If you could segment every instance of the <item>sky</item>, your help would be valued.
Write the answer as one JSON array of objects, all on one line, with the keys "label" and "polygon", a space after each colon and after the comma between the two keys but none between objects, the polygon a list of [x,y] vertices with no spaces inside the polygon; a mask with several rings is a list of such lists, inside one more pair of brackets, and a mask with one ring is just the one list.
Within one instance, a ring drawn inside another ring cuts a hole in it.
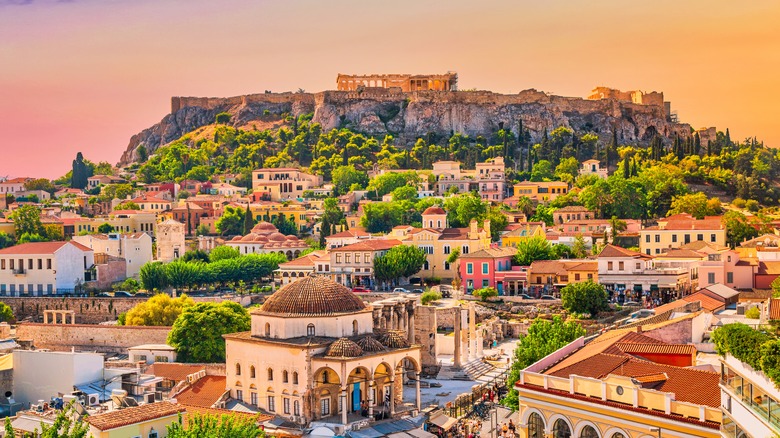
[{"label": "sky", "polygon": [[596,85],[628,90],[663,91],[682,121],[698,127],[729,128],[733,139],[755,136],[774,148],[780,146],[777,105],[780,101],[780,2],[760,0],[737,2],[729,0],[657,0],[650,2],[615,0],[510,0],[506,1],[422,0],[367,1],[169,0],[0,0],[0,175],[58,178],[69,170],[77,151],[90,160],[116,163],[132,135],[160,121],[170,110],[170,96],[200,96],[223,97],[261,92],[334,89],[337,73],[435,73],[457,71],[460,88],[512,93],[531,88],[566,96],[587,96]]}]

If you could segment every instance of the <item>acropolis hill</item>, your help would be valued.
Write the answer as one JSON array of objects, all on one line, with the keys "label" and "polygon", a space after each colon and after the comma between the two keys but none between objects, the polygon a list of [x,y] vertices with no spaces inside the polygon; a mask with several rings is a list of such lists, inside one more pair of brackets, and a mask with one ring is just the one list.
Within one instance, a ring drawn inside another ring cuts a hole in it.
[{"label": "acropolis hill", "polygon": [[231,124],[245,127],[255,121],[281,120],[280,115],[285,113],[295,116],[313,112],[313,121],[322,125],[324,131],[345,126],[355,131],[377,136],[394,135],[401,146],[431,133],[447,137],[454,133],[462,133],[473,137],[490,135],[499,129],[499,123],[516,133],[520,119],[535,141],[547,131],[566,125],[578,132],[594,132],[607,142],[615,128],[621,142],[627,144],[647,144],[657,133],[669,142],[676,135],[691,136],[691,125],[677,122],[662,94],[657,92],[621,91],[599,86],[586,98],[556,96],[532,89],[513,94],[500,94],[488,91],[458,91],[457,73],[432,75],[337,75],[336,89],[313,93],[265,93],[223,98],[173,97],[171,111],[161,122],[133,136],[120,161],[120,166],[135,160],[135,149],[142,144],[151,152],[193,130],[214,122],[216,114],[226,111],[232,115]]}]

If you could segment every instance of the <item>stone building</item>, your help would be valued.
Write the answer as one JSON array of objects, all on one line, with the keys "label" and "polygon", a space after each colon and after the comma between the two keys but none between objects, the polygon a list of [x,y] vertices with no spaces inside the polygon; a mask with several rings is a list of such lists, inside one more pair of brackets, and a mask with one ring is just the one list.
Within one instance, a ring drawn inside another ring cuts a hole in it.
[{"label": "stone building", "polygon": [[[414,407],[403,405],[402,383],[405,378],[414,377],[418,382],[421,369],[420,346],[410,344],[407,332],[389,329],[403,326],[404,319],[413,326],[413,317],[400,315],[401,325],[391,317],[387,330],[375,330],[375,312],[348,289],[323,276],[310,276],[284,286],[266,300],[262,307],[252,312],[251,331],[226,335],[227,386],[231,397],[259,407],[269,412],[301,422],[320,420],[346,425],[362,413],[372,416],[381,411],[391,416]],[[417,386],[416,409],[420,407],[419,382]]]},{"label": "stone building", "polygon": [[225,244],[235,248],[242,254],[255,254],[278,253],[286,256],[289,261],[299,257],[302,252],[309,248],[308,244],[294,235],[285,235],[279,232],[276,226],[268,222],[263,221],[255,225],[252,229],[250,233],[244,236],[236,236]]},{"label": "stone building", "polygon": [[182,256],[186,252],[185,239],[185,224],[172,219],[167,220],[156,224],[156,232],[155,230],[157,250],[156,256],[157,260],[167,263],[177,259]]},{"label": "stone building", "polygon": [[457,73],[453,72],[449,72],[445,74],[423,75],[399,74],[384,74],[352,75],[338,74],[337,79],[337,90],[342,91],[355,91],[359,88],[364,87],[387,88],[400,88],[403,92],[424,91],[430,90],[437,91],[457,91]]}]

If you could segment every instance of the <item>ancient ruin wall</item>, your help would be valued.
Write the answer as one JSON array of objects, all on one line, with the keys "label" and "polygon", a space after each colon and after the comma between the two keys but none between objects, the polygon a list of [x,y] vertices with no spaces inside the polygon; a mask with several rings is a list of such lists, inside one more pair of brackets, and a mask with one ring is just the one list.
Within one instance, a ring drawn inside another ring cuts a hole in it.
[{"label": "ancient ruin wall", "polygon": [[17,326],[16,333],[17,339],[32,342],[36,349],[48,349],[56,351],[70,351],[73,347],[77,350],[87,350],[100,352],[123,353],[130,347],[147,344],[165,344],[171,327],[149,327],[98,325],[70,324],[52,324],[22,323]]}]

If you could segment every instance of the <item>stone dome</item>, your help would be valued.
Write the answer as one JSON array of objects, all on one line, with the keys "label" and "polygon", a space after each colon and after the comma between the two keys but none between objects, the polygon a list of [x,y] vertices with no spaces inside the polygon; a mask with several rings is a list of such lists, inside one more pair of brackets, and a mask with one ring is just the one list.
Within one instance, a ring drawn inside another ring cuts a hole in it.
[{"label": "stone dome", "polygon": [[261,309],[262,313],[275,314],[289,316],[323,316],[354,313],[366,310],[366,305],[349,289],[324,276],[308,276],[284,286],[267,298]]},{"label": "stone dome", "polygon": [[354,342],[346,338],[340,338],[332,343],[329,347],[325,355],[327,357],[348,357],[352,358],[361,356],[364,353],[360,346]]},{"label": "stone dome", "polygon": [[253,227],[252,231],[255,232],[275,232],[279,230],[274,225],[270,223],[265,221],[261,221]]},{"label": "stone dome", "polygon": [[266,236],[261,235],[257,235],[254,240],[256,242],[268,242],[268,240]]},{"label": "stone dome", "polygon": [[249,233],[241,238],[241,241],[246,242],[251,242],[255,240],[255,239],[258,235],[254,233]]},{"label": "stone dome", "polygon": [[385,346],[389,348],[402,348],[409,347],[409,344],[403,331],[389,330],[380,337],[380,342]]},{"label": "stone dome", "polygon": [[446,214],[445,209],[444,211],[441,207],[435,206],[431,206],[426,209],[422,214],[423,215],[442,215]]},{"label": "stone dome", "polygon": [[242,236],[236,236],[232,238],[231,241],[240,241],[242,240]]},{"label": "stone dome", "polygon": [[294,235],[288,235],[287,237],[286,235],[286,240],[291,241],[297,241],[298,239],[298,237]]},{"label": "stone dome", "polygon": [[282,234],[278,232],[274,232],[269,235],[268,236],[269,241],[280,242],[286,241],[286,237]]},{"label": "stone dome", "polygon": [[386,350],[384,346],[377,340],[370,336],[366,336],[361,338],[356,342],[359,347],[365,352],[380,352]]}]

